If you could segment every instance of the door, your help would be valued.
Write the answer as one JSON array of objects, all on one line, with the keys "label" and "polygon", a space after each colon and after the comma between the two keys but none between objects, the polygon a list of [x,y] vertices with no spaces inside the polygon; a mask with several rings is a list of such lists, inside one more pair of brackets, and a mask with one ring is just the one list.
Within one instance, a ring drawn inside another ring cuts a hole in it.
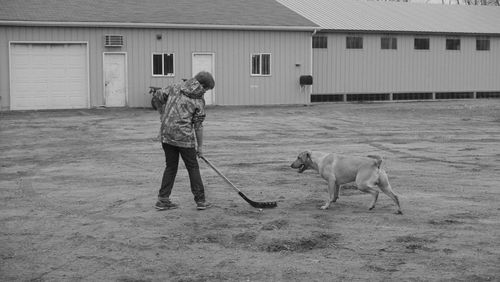
[{"label": "door", "polygon": [[104,53],[103,63],[104,69],[104,98],[106,107],[121,107],[126,106],[127,102],[127,94],[126,71],[126,53]]},{"label": "door", "polygon": [[[192,76],[194,77],[197,73],[201,71],[205,71],[209,72],[213,75],[215,80],[214,69],[214,53],[193,53],[192,58]],[[215,104],[215,99],[214,90],[209,90],[204,94],[205,101],[207,105]]]},{"label": "door", "polygon": [[10,54],[10,86],[10,110],[55,109],[88,108],[89,93],[88,88],[89,83],[88,72],[87,45],[83,43],[11,43]]}]

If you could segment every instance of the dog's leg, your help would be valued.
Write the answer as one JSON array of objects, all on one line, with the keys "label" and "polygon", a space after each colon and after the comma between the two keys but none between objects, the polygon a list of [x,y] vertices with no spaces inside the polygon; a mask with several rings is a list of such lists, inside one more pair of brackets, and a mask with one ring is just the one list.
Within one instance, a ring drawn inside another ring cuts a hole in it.
[{"label": "dog's leg", "polygon": [[340,185],[335,184],[334,189],[334,196],[332,202],[336,202],[339,197],[339,195]]},{"label": "dog's leg", "polygon": [[374,188],[376,186],[371,187],[366,183],[361,183],[357,185],[359,190],[365,193],[367,193],[371,194],[373,198],[371,203],[369,207],[369,210],[371,210],[374,208],[377,201],[379,192]]},{"label": "dog's leg", "polygon": [[333,179],[328,179],[328,199],[324,205],[319,208],[323,210],[324,210],[328,209],[331,203],[336,201],[338,197],[338,193],[339,187],[336,183],[336,181],[333,177]]},{"label": "dog's leg", "polygon": [[355,181],[358,189],[363,192],[371,194],[373,198],[372,202],[369,207],[369,210],[372,210],[375,206],[376,202],[378,198],[379,191],[376,189],[377,187],[375,183],[377,182],[378,178],[379,177],[377,172],[372,169],[374,168],[369,168],[367,169],[360,169],[360,170],[356,176],[356,180]]},{"label": "dog's leg", "polygon": [[381,191],[391,198],[395,203],[397,207],[396,215],[397,214],[402,214],[402,213],[398,196],[394,193],[388,180],[388,176],[384,170],[380,169],[379,174],[379,178],[378,185]]}]

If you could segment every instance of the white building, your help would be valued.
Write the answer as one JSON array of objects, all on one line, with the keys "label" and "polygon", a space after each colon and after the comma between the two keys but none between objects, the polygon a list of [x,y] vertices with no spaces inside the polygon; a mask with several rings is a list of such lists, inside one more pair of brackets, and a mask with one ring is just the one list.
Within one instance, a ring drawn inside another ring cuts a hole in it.
[{"label": "white building", "polygon": [[310,75],[312,71],[311,56],[311,35],[317,25],[273,0],[161,0],[116,1],[61,0],[46,1],[34,0],[2,0],[0,6],[0,110],[89,108],[102,105],[112,107],[142,107],[150,105],[150,97],[146,94],[149,86],[163,87],[189,77],[201,70],[213,72],[217,86],[205,96],[207,104],[228,105],[298,104],[310,102],[310,86],[300,86],[299,81],[300,75]]},{"label": "white building", "polygon": [[316,32],[313,38],[313,73],[314,81],[311,100],[316,101],[394,100],[500,97],[500,7],[487,6],[441,5],[392,2],[347,0],[277,0],[283,4],[319,25],[321,29]]},{"label": "white building", "polygon": [[[52,1],[26,0],[1,0],[0,9],[0,110],[89,108],[97,106],[114,106],[147,107],[151,98],[145,94],[150,86],[163,87],[191,76],[201,69],[214,73],[216,88],[206,95],[207,104],[232,105],[300,104],[327,101],[397,100],[500,97],[500,7],[421,4],[352,0],[209,0],[203,1],[187,0],[93,1],[91,6],[87,0],[56,0]],[[313,74],[313,86],[299,83],[301,77]]]}]

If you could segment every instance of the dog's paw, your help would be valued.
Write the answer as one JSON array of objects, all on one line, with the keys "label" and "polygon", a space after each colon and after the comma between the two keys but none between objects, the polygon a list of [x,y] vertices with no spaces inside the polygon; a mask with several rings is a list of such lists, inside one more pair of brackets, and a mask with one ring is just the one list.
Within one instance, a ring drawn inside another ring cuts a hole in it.
[{"label": "dog's paw", "polygon": [[398,215],[403,215],[403,212],[399,210],[394,213]]}]

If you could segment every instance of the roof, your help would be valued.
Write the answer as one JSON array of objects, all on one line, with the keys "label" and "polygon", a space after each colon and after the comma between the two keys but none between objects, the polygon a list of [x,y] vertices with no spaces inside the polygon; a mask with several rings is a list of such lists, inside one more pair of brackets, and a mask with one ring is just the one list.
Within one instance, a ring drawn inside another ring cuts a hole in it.
[{"label": "roof", "polygon": [[349,0],[276,0],[316,23],[324,30],[335,31],[370,32],[430,33],[483,34],[493,35],[500,34],[500,7],[494,6],[480,6],[450,5],[415,3]]},{"label": "roof", "polygon": [[317,25],[286,7],[273,0],[136,0],[0,0],[0,24],[41,25],[59,25],[104,26],[169,27],[226,28],[265,29],[270,27],[280,29],[311,29],[318,26]]}]

